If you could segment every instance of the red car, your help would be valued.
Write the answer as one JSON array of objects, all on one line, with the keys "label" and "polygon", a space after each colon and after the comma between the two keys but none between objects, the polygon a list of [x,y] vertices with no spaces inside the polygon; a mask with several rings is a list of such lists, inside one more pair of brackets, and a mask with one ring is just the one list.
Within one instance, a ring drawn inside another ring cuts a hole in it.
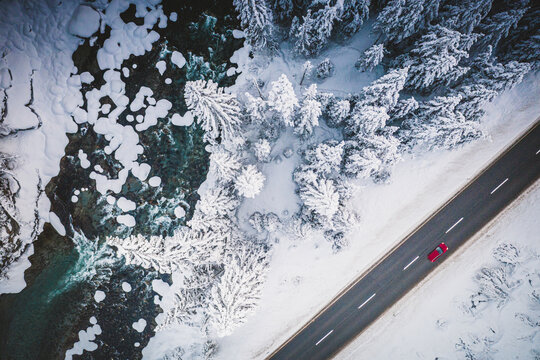
[{"label": "red car", "polygon": [[431,262],[435,262],[441,255],[445,253],[448,249],[447,245],[443,242],[442,241],[430,254],[429,252],[428,258]]}]

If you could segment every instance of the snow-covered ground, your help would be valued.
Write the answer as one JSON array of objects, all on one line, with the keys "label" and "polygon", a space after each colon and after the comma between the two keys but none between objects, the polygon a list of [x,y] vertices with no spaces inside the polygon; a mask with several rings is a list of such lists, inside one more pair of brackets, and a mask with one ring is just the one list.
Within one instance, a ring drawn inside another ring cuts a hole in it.
[{"label": "snow-covered ground", "polygon": [[[471,241],[458,251],[415,289],[401,300],[335,358],[336,360],[371,359],[489,359],[537,359],[540,355],[540,343],[538,337],[540,326],[540,224],[537,217],[540,212],[540,182],[536,182],[530,189],[523,194]],[[476,310],[470,307],[478,291],[485,294],[476,278],[483,269],[505,269],[507,282],[500,283],[500,288],[509,294],[507,303],[499,307],[496,300],[478,304]],[[494,252],[504,244],[513,244],[519,251],[515,266],[504,265]],[[511,284],[509,291],[506,284]]]},{"label": "snow-covered ground", "polygon": [[[536,100],[540,89],[540,76],[531,73],[522,84],[500,96],[487,106],[483,126],[489,137],[466,145],[453,151],[438,151],[407,159],[396,166],[389,185],[368,184],[363,186],[353,200],[353,205],[359,210],[362,217],[360,227],[351,239],[349,248],[337,254],[333,254],[330,244],[322,238],[300,241],[284,237],[275,245],[260,305],[255,315],[230,336],[220,339],[217,359],[264,358],[291,336],[338,293],[419,224],[463,186],[516,138],[530,127],[540,115],[540,103]],[[283,198],[264,192],[256,199],[258,203],[269,208],[261,210],[271,211],[270,205],[283,202],[289,204],[294,200],[289,191],[280,192]],[[242,218],[242,209],[238,217]]]}]

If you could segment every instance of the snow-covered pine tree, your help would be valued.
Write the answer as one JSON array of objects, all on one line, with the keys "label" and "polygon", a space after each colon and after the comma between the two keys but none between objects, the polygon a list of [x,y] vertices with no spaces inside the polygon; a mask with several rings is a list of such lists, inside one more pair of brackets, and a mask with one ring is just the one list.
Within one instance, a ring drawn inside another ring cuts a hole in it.
[{"label": "snow-covered pine tree", "polygon": [[484,85],[488,89],[500,92],[511,88],[520,83],[525,75],[531,70],[532,66],[528,63],[521,63],[514,61],[505,64],[499,63],[492,63],[484,68],[482,72],[473,75],[472,78],[473,83]]},{"label": "snow-covered pine tree", "polygon": [[315,70],[315,74],[318,79],[325,79],[330,77],[334,74],[335,66],[329,58],[325,58],[323,61],[316,66]]},{"label": "snow-covered pine tree", "polygon": [[283,22],[290,20],[292,18],[295,6],[293,0],[270,0],[269,5],[275,15],[276,19]]},{"label": "snow-covered pine tree", "polygon": [[232,180],[236,177],[240,170],[241,166],[241,161],[237,155],[226,150],[222,147],[215,147],[210,156],[210,170],[215,173],[219,181],[227,182]]},{"label": "snow-covered pine tree", "polygon": [[334,101],[328,106],[328,110],[324,112],[328,125],[334,127],[340,126],[346,119],[349,115],[351,108],[349,100],[340,100],[338,101]]},{"label": "snow-covered pine tree", "polygon": [[372,71],[382,60],[384,56],[384,52],[385,52],[383,44],[376,44],[364,51],[364,52],[360,57],[355,64],[356,68],[361,71]]},{"label": "snow-covered pine tree", "polygon": [[398,134],[402,141],[411,147],[418,146],[423,146],[429,149],[451,149],[457,146],[481,137],[482,133],[476,122],[465,118],[456,108],[462,99],[460,95],[452,95],[454,96],[436,97],[433,99],[419,104],[419,108],[409,117],[403,122],[403,128]]},{"label": "snow-covered pine tree", "polygon": [[266,139],[259,139],[258,141],[252,144],[253,153],[254,153],[256,159],[260,162],[265,162],[269,161],[270,157],[271,147],[269,141]]},{"label": "snow-covered pine tree", "polygon": [[298,101],[291,83],[285,74],[282,74],[278,80],[271,83],[271,88],[268,95],[268,103],[271,108],[279,114],[284,124],[288,126],[294,126],[293,117],[295,109],[298,105]]},{"label": "snow-covered pine tree", "polygon": [[475,48],[482,50],[486,49],[489,44],[495,49],[496,49],[501,39],[505,38],[508,34],[511,28],[516,27],[517,23],[524,15],[527,8],[512,10],[498,13],[483,20],[475,30],[485,35],[475,44]]},{"label": "snow-covered pine tree", "polygon": [[218,261],[222,255],[224,243],[215,233],[194,231],[186,227],[184,227],[174,233],[172,237],[152,236],[148,238],[140,234],[131,236],[125,239],[117,237],[106,237],[107,244],[116,248],[119,255],[124,256],[127,265],[133,264],[141,266],[147,269],[153,269],[161,273],[171,273],[178,268],[188,267],[205,263]]},{"label": "snow-covered pine tree", "polygon": [[187,107],[196,116],[197,121],[206,132],[204,136],[205,140],[213,144],[220,135],[224,139],[230,139],[234,136],[240,123],[240,107],[235,95],[225,93],[222,88],[218,88],[218,85],[211,80],[206,81],[202,80],[196,81],[188,81],[185,86],[184,95]]},{"label": "snow-covered pine tree", "polygon": [[329,179],[320,178],[311,183],[307,183],[299,189],[299,193],[300,197],[303,201],[306,208],[330,220],[334,214],[338,211],[340,198],[333,181]]},{"label": "snow-covered pine tree", "polygon": [[267,104],[264,100],[259,97],[254,97],[250,94],[246,92],[245,95],[246,98],[245,103],[245,109],[250,123],[254,124],[258,124],[262,123],[265,117],[265,112],[267,108]]},{"label": "snow-covered pine tree", "polygon": [[440,12],[441,25],[450,29],[460,31],[461,33],[470,34],[477,25],[487,16],[491,9],[493,0],[451,0],[447,2],[446,1]]},{"label": "snow-covered pine tree", "polygon": [[385,130],[379,131],[377,135],[373,135],[363,138],[359,141],[350,141],[345,144],[344,165],[344,170],[346,175],[355,178],[364,178],[371,177],[373,181],[377,183],[386,182],[390,175],[390,168],[401,159],[400,147],[400,141],[394,136],[395,128],[386,126]]},{"label": "snow-covered pine tree", "polygon": [[240,245],[226,255],[227,259],[224,261],[225,267],[223,274],[220,279],[212,288],[207,312],[209,319],[209,324],[219,337],[225,336],[231,334],[234,329],[245,322],[250,314],[254,311],[260,298],[266,270],[268,265],[268,260],[267,255],[263,249],[252,246],[244,245]]},{"label": "snow-covered pine tree", "polygon": [[205,215],[210,216],[229,216],[235,211],[239,204],[239,202],[235,195],[232,193],[230,189],[220,186],[216,186],[205,191],[196,205],[196,209],[200,211]]},{"label": "snow-covered pine tree", "polygon": [[272,13],[264,0],[233,0],[233,4],[238,13],[238,18],[240,19],[242,28],[245,32],[247,41],[254,49],[259,50],[265,48],[270,48],[274,47],[273,32]]},{"label": "snow-covered pine tree", "polygon": [[336,25],[337,31],[345,37],[349,37],[355,34],[362,26],[364,22],[369,16],[369,12],[370,0],[342,0],[342,7],[339,12],[339,20]]},{"label": "snow-covered pine tree", "polygon": [[410,98],[399,100],[396,105],[389,114],[390,118],[392,122],[397,122],[401,121],[418,108],[419,104],[414,97],[410,97]]},{"label": "snow-covered pine tree", "polygon": [[425,90],[437,82],[453,82],[463,71],[454,71],[461,59],[468,57],[468,51],[472,45],[478,38],[478,34],[465,35],[453,30],[439,26],[433,26],[429,32],[418,40],[409,54],[398,58],[396,62],[403,67],[409,66],[407,86],[414,89]]},{"label": "snow-covered pine tree", "polygon": [[456,107],[456,110],[462,113],[466,119],[478,121],[484,113],[483,106],[492,100],[498,93],[497,91],[486,88],[483,84],[474,84],[472,85],[464,85],[456,89],[456,93],[460,95],[462,99]]},{"label": "snow-covered pine tree", "polygon": [[309,164],[305,167],[319,174],[323,174],[328,175],[332,173],[339,173],[341,166],[344,147],[344,142],[338,142],[334,140],[329,140],[309,147],[305,152],[304,158]]},{"label": "snow-covered pine tree", "polygon": [[380,106],[376,106],[357,104],[353,109],[348,119],[347,118],[348,127],[347,131],[352,135],[360,139],[372,136],[378,130],[384,127],[389,118],[386,108]]},{"label": "snow-covered pine tree", "polygon": [[294,123],[294,132],[302,136],[306,136],[312,133],[314,127],[319,125],[319,118],[322,114],[321,105],[317,100],[317,84],[313,84],[307,88],[303,95],[302,103],[295,116]]},{"label": "snow-covered pine tree", "polygon": [[498,53],[500,60],[504,62],[517,61],[530,63],[535,70],[540,69],[540,6],[533,6],[528,9],[523,17],[518,23],[516,28],[510,30],[509,34],[501,43],[501,47]]},{"label": "snow-covered pine tree", "polygon": [[385,108],[388,112],[396,105],[398,100],[400,91],[403,89],[407,78],[409,67],[391,70],[386,74],[362,89],[361,96],[360,105],[365,105],[376,106]]},{"label": "snow-covered pine tree", "polygon": [[331,6],[327,4],[325,7],[315,11],[308,10],[307,14],[302,17],[302,23],[296,16],[293,20],[290,31],[290,36],[295,39],[295,51],[305,56],[313,56],[318,54],[326,44],[332,33],[335,21],[338,19],[338,6]]},{"label": "snow-covered pine tree", "polygon": [[260,193],[264,185],[265,180],[265,176],[253,165],[247,165],[237,177],[235,181],[235,185],[236,189],[240,195],[249,198],[253,198]]},{"label": "snow-covered pine tree", "polygon": [[374,31],[382,34],[387,42],[391,42],[398,43],[414,34],[429,25],[430,21],[437,17],[438,13],[439,5],[440,0],[392,0],[387,5],[380,13],[374,25]]}]

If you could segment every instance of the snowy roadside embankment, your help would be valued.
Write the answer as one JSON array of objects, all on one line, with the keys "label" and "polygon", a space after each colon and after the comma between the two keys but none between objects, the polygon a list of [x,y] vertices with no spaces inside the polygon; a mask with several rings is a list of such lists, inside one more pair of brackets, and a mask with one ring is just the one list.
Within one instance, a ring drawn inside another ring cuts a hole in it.
[{"label": "snowy roadside embankment", "polygon": [[[439,151],[423,154],[414,158],[409,157],[394,167],[391,183],[384,186],[372,184],[365,185],[353,200],[354,205],[360,212],[362,221],[359,229],[350,240],[350,248],[337,254],[333,254],[330,244],[322,238],[308,241],[301,241],[284,238],[275,246],[259,309],[253,317],[233,334],[220,340],[219,359],[251,358],[263,358],[289,338],[342,289],[411,231],[472,178],[515,139],[535,122],[540,112],[540,106],[536,97],[540,88],[539,75],[530,74],[522,84],[498,97],[486,107],[487,112],[482,125],[489,137],[468,144],[452,151]],[[266,202],[259,199],[260,204],[280,203],[278,199],[270,199]]]},{"label": "snowy roadside embankment", "polygon": [[540,313],[539,301],[540,293],[540,244],[539,240],[540,228],[537,217],[540,210],[540,184],[538,181],[466,245],[458,251],[415,289],[400,301],[336,357],[337,360],[349,360],[363,358],[411,358],[441,358],[449,359],[478,358],[503,359],[518,358],[537,358],[540,354],[540,349],[535,338],[538,334]]}]

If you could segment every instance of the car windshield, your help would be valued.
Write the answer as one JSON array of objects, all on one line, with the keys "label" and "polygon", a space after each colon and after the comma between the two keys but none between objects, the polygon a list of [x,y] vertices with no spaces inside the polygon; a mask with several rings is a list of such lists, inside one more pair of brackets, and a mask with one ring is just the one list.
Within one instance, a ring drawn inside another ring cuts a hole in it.
[{"label": "car windshield", "polygon": [[439,254],[443,254],[443,252],[441,248],[439,247],[437,247],[436,250]]}]

